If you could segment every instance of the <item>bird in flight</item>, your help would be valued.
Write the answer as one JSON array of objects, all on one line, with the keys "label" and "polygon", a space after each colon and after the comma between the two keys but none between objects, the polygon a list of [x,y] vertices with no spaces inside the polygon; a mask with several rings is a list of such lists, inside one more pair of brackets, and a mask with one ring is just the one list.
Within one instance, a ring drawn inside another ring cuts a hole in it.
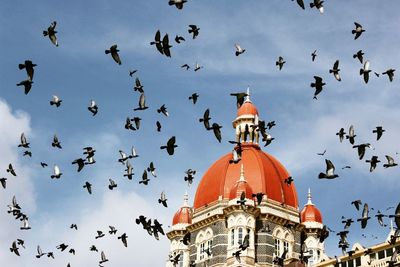
[{"label": "bird in flight", "polygon": [[117,48],[117,44],[115,44],[110,47],[110,48],[105,50],[105,54],[111,54],[112,57],[115,62],[119,65],[123,64],[122,63],[121,61],[118,53],[120,51]]},{"label": "bird in flight", "polygon": [[53,21],[49,27],[45,30],[43,32],[43,36],[48,36],[52,43],[57,47],[59,46],[58,41],[56,35],[57,31],[55,30],[57,23],[56,21]]}]

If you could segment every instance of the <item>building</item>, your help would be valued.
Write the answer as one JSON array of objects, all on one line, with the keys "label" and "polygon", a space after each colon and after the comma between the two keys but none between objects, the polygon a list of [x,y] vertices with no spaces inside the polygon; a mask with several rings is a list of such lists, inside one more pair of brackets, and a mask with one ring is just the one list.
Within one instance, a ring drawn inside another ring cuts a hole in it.
[{"label": "building", "polygon": [[[311,201],[311,193],[308,194],[308,202],[300,213],[296,189],[287,170],[275,157],[261,150],[258,139],[263,136],[263,141],[267,141],[270,137],[264,130],[256,107],[247,96],[244,102],[237,111],[237,117],[233,122],[236,138],[236,144],[232,151],[214,162],[202,178],[198,186],[194,200],[193,205],[189,206],[187,193],[184,198],[184,204],[174,215],[171,230],[166,234],[171,242],[170,251],[170,259],[176,258],[175,264],[169,259],[166,264],[167,267],[174,266],[186,267],[191,266],[274,266],[274,259],[284,256],[285,265],[301,266],[305,264],[300,259],[303,251],[307,251],[307,256],[313,264],[318,263],[324,255],[324,246],[319,241],[318,237],[323,225],[321,213]],[[248,234],[249,245],[245,250],[241,250],[239,259],[234,256]]]}]

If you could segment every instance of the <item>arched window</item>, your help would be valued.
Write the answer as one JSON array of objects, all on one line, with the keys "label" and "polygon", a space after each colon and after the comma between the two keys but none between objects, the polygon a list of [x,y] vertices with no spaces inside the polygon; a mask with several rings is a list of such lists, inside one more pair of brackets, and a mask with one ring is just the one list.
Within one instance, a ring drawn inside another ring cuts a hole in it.
[{"label": "arched window", "polygon": [[274,251],[275,255],[280,257],[281,253],[280,246],[280,240],[278,239],[274,239]]},{"label": "arched window", "polygon": [[243,228],[238,228],[238,243],[241,244],[242,244],[243,236]]},{"label": "arched window", "polygon": [[212,256],[212,243],[213,233],[211,228],[209,228],[205,230],[207,231],[200,231],[200,232],[197,236],[196,241],[197,249],[198,247],[197,254],[197,258],[200,262],[201,261],[208,258]]}]

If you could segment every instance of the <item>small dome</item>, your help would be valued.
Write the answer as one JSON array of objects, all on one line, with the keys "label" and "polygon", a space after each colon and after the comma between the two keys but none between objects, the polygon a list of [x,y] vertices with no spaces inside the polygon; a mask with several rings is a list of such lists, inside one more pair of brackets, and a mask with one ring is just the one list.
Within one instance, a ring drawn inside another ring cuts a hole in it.
[{"label": "small dome", "polygon": [[253,192],[250,185],[247,182],[244,177],[244,173],[243,164],[241,166],[241,171],[239,180],[236,183],[231,189],[229,197],[230,200],[238,198],[241,196],[242,192],[245,192],[245,195],[247,199],[252,199],[252,196]]},{"label": "small dome", "polygon": [[175,214],[173,218],[172,225],[173,226],[179,224],[191,224],[192,220],[192,209],[189,207],[188,202],[188,195],[186,192],[184,196],[184,201],[183,205]]},{"label": "small dome", "polygon": [[308,197],[308,201],[307,203],[302,210],[300,214],[301,220],[302,223],[311,222],[316,222],[321,224],[323,223],[322,216],[321,212],[319,210],[311,201],[311,193],[309,188]]},{"label": "small dome", "polygon": [[245,115],[251,115],[253,116],[258,115],[258,111],[255,105],[254,106],[250,100],[246,100],[237,111],[237,117],[239,117]]}]

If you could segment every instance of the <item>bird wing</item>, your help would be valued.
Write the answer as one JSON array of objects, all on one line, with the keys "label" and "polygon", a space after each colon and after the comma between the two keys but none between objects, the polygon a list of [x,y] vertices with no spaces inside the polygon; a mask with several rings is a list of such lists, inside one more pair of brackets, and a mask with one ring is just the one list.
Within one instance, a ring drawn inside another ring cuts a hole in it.
[{"label": "bird wing", "polygon": [[326,159],[325,162],[326,160],[326,174],[329,176],[333,176],[334,174],[335,168],[333,164],[330,160]]},{"label": "bird wing", "polygon": [[156,42],[160,42],[161,37],[160,30],[158,30],[155,35],[155,40]]},{"label": "bird wing", "polygon": [[176,141],[175,136],[173,136],[168,140],[167,145],[169,147],[173,147]]},{"label": "bird wing", "polygon": [[54,173],[55,175],[59,175],[60,174],[60,170],[58,166],[56,165],[54,165]]},{"label": "bird wing", "polygon": [[394,159],[390,156],[389,155],[385,155],[386,159],[388,160],[388,164],[391,165],[394,163]]},{"label": "bird wing", "polygon": [[363,210],[362,215],[363,218],[367,218],[368,216],[369,211],[368,206],[367,202],[366,204],[365,202]]},{"label": "bird wing", "polygon": [[140,96],[139,101],[139,106],[140,108],[144,108],[145,106],[145,96],[143,92]]},{"label": "bird wing", "polygon": [[296,0],[298,5],[304,10],[305,8],[304,1],[302,0]]},{"label": "bird wing", "polygon": [[370,67],[370,62],[367,60],[364,64],[364,71],[368,71]]},{"label": "bird wing", "polygon": [[354,23],[357,29],[358,28],[362,28],[362,25],[358,24],[360,23],[355,22]]},{"label": "bird wing", "polygon": [[333,67],[334,70],[338,70],[339,64],[339,60],[336,60]]},{"label": "bird wing", "polygon": [[349,136],[354,136],[354,127],[352,124],[349,129]]}]

